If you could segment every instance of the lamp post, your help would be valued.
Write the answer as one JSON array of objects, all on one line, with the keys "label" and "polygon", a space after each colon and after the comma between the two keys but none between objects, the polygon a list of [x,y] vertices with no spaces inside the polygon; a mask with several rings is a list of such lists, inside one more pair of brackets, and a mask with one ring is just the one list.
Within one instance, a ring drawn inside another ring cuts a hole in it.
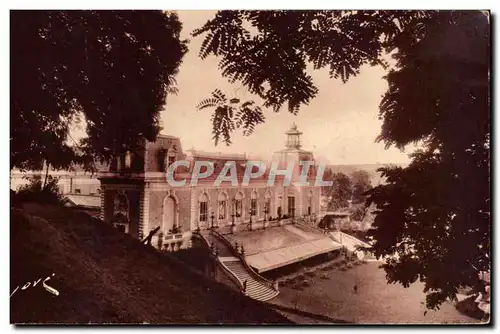
[{"label": "lamp post", "polygon": [[214,227],[214,218],[215,220],[214,212],[212,212],[211,215],[211,229],[215,228]]}]

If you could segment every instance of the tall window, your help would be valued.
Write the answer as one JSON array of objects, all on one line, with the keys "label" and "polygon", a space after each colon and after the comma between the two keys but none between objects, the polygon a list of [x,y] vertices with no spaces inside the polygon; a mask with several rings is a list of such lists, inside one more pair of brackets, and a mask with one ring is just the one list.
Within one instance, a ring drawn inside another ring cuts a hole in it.
[{"label": "tall window", "polygon": [[124,162],[125,168],[130,168],[131,166],[132,159],[132,155],[131,155],[130,151],[127,151],[125,154],[125,160]]},{"label": "tall window", "polygon": [[235,216],[238,218],[242,216],[242,197],[241,193],[238,193],[235,197]]},{"label": "tall window", "polygon": [[218,218],[219,220],[223,220],[226,219],[226,196],[224,193],[220,193],[218,199]]},{"label": "tall window", "polygon": [[288,199],[288,215],[289,217],[293,217],[295,214],[295,197],[291,196],[289,196]]},{"label": "tall window", "polygon": [[254,190],[251,194],[250,207],[250,212],[251,216],[256,216],[257,214],[257,194]]},{"label": "tall window", "polygon": [[223,220],[226,219],[226,209],[225,211],[226,206],[226,202],[224,199],[223,201],[219,201],[219,220]]},{"label": "tall window", "polygon": [[125,233],[128,233],[128,227],[129,223],[128,218],[129,214],[129,210],[127,197],[123,194],[117,194],[114,199],[113,218],[113,224],[116,228]]},{"label": "tall window", "polygon": [[251,199],[251,215],[254,216],[257,214],[257,200],[255,199]]},{"label": "tall window", "polygon": [[207,221],[208,215],[208,199],[205,193],[200,197],[199,204],[199,220],[200,222],[204,222]]},{"label": "tall window", "polygon": [[241,217],[242,207],[242,201],[240,200],[236,200],[235,205],[236,217]]}]

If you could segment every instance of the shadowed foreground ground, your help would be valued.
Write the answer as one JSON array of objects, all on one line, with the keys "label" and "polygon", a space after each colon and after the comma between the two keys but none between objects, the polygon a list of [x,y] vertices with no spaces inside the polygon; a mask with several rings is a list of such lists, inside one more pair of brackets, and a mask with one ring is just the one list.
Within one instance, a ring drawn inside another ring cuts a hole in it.
[{"label": "shadowed foreground ground", "polygon": [[[11,296],[11,323],[147,323],[162,324],[231,323],[288,323],[289,321],[276,312],[245,297],[225,286],[195,274],[155,251],[142,246],[138,241],[82,213],[68,211],[60,208],[33,206],[25,208],[32,216],[16,209],[11,210],[11,284],[10,293],[18,286],[22,287],[28,281],[32,282],[24,291],[20,289]],[[55,275],[45,283],[59,291],[59,297],[49,293],[42,286],[43,280],[51,274]],[[33,288],[33,280],[43,279]]]}]

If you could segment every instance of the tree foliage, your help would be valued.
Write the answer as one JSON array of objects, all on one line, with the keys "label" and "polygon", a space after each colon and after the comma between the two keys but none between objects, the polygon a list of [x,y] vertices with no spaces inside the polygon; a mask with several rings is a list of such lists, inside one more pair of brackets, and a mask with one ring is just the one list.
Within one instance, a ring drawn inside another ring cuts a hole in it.
[{"label": "tree foliage", "polygon": [[[214,55],[220,58],[219,67],[223,76],[231,82],[238,82],[244,85],[248,91],[263,100],[263,107],[278,111],[286,104],[289,112],[297,114],[301,105],[306,105],[318,94],[318,90],[307,70],[308,63],[315,69],[328,68],[331,77],[345,81],[359,73],[360,67],[365,64],[386,66],[383,56],[386,50],[391,48],[406,27],[426,19],[430,15],[424,11],[269,11],[219,11],[214,18],[193,32],[193,36],[204,36],[199,55],[203,58]],[[224,137],[230,137],[231,132],[228,128],[224,133]]]},{"label": "tree foliage", "polygon": [[39,167],[44,159],[56,168],[69,166],[70,162],[79,160],[78,154],[68,144],[69,122],[79,116],[85,118],[88,136],[82,144],[83,152],[93,155],[101,160],[108,160],[113,156],[127,149],[133,149],[141,137],[152,141],[158,133],[158,114],[165,102],[166,94],[175,88],[174,76],[187,49],[185,42],[179,40],[181,25],[176,14],[159,11],[11,11],[11,133],[10,137],[11,153],[11,166],[23,169]]},{"label": "tree foliage", "polygon": [[51,176],[48,176],[47,180],[42,180],[42,175],[35,175],[28,178],[28,183],[20,187],[18,191],[14,192],[11,192],[11,205],[15,206],[24,202],[35,202],[45,204],[60,204],[62,199],[59,189],[58,183],[59,179]]},{"label": "tree foliage", "polygon": [[253,133],[255,125],[265,122],[265,118],[261,108],[252,101],[247,101],[241,104],[239,99],[234,99],[228,100],[227,96],[221,90],[217,89],[212,92],[211,97],[203,100],[197,106],[198,111],[208,108],[215,109],[212,115],[213,133],[213,137],[216,146],[222,136],[226,145],[231,145],[230,133],[236,129],[243,129],[243,136],[248,136]]},{"label": "tree foliage", "polygon": [[376,241],[373,249],[376,255],[389,257],[385,267],[389,281],[407,285],[418,279],[424,281],[428,307],[435,307],[448,298],[454,298],[459,287],[480,285],[477,272],[490,269],[491,215],[490,184],[489,52],[489,23],[482,13],[451,13],[428,26],[425,38],[397,52],[398,67],[387,74],[389,89],[381,102],[381,114],[384,120],[380,140],[400,146],[420,140],[424,142],[423,149],[413,155],[412,163],[406,168],[382,168],[387,184],[376,187],[371,193],[369,201],[375,204],[377,208],[373,229],[369,233]]},{"label": "tree foliage", "polygon": [[[428,308],[436,307],[447,298],[453,298],[459,286],[479,284],[477,271],[490,269],[491,212],[490,191],[490,128],[489,107],[490,33],[489,14],[477,11],[221,11],[193,34],[204,36],[200,57],[219,56],[222,74],[233,82],[239,82],[264,101],[263,106],[278,111],[286,102],[289,112],[295,113],[317,95],[318,91],[306,66],[311,63],[314,69],[328,68],[331,77],[345,81],[358,74],[361,66],[365,64],[386,66],[388,73],[386,79],[389,87],[380,104],[380,118],[384,121],[378,141],[401,148],[411,143],[421,143],[422,150],[412,156],[412,163],[407,167],[386,168],[382,170],[388,182],[371,190],[368,202],[376,206],[374,223],[369,233],[374,240],[373,250],[376,255],[389,258],[384,266],[389,282],[399,282],[406,286],[418,280],[424,281]],[[383,57],[392,52],[397,64],[389,69]]]},{"label": "tree foliage", "polygon": [[342,173],[332,173],[331,176],[326,175],[325,180],[334,182],[331,186],[325,187],[325,194],[328,200],[327,211],[335,211],[339,209],[348,207],[352,196],[352,183],[350,178],[346,174]]},{"label": "tree foliage", "polygon": [[366,192],[372,188],[371,177],[367,171],[363,170],[358,170],[351,173],[351,179],[353,184],[352,195],[352,203],[356,204],[364,202],[366,199]]}]

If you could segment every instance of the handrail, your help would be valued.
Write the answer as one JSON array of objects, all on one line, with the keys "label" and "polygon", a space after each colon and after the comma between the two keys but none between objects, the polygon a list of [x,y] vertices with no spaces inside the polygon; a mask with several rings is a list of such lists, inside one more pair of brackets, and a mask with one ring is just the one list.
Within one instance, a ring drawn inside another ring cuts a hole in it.
[{"label": "handrail", "polygon": [[244,283],[237,277],[235,273],[234,273],[221,261],[219,257],[217,257],[216,260],[217,262],[222,268],[229,276],[240,288],[240,290],[244,293],[245,293],[244,288]]},{"label": "handrail", "polygon": [[265,278],[256,272],[251,267],[247,262],[244,256],[237,252],[237,251],[233,246],[229,240],[228,240],[222,235],[216,231],[212,230],[211,233],[224,242],[230,249],[233,254],[234,255],[241,260],[242,263],[245,268],[253,277],[269,286],[272,289],[277,291],[274,286],[274,282],[271,281]]},{"label": "handrail", "polygon": [[[218,256],[217,258],[216,256],[216,261],[229,276],[231,280],[237,284],[240,288],[242,291],[243,289],[243,282],[230,270],[223,263]],[[210,244],[209,242],[204,235],[196,231],[192,233],[200,238],[205,245],[206,247],[210,249]]]},{"label": "handrail", "polygon": [[255,271],[253,269],[247,262],[243,255],[242,257],[242,255],[239,256],[242,261],[243,265],[250,273],[253,276],[267,285],[274,290],[278,291],[274,286],[274,282],[271,281],[265,278],[259,274]]},{"label": "handrail", "polygon": [[234,248],[230,241],[226,239],[223,235],[218,232],[214,230],[211,230],[210,233],[214,235],[219,239],[228,247],[235,257],[238,257],[239,255],[237,251]]},{"label": "handrail", "polygon": [[210,244],[206,238],[200,233],[196,231],[195,230],[192,234],[200,238],[207,248],[210,248]]}]

